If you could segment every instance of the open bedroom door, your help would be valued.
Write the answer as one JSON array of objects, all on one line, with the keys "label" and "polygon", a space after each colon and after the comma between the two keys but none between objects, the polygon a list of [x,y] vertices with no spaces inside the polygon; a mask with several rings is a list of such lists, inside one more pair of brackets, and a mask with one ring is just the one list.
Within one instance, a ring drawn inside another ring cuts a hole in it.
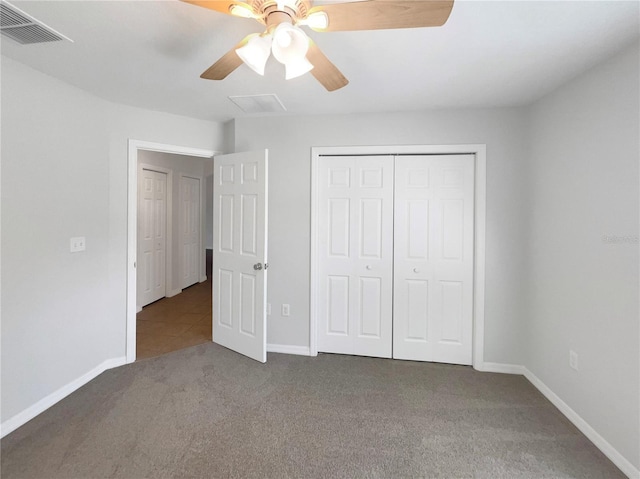
[{"label": "open bedroom door", "polygon": [[261,362],[266,362],[266,302],[267,280],[267,218],[268,150],[214,156],[213,221],[214,226],[212,271],[213,293],[213,341],[223,346]]}]

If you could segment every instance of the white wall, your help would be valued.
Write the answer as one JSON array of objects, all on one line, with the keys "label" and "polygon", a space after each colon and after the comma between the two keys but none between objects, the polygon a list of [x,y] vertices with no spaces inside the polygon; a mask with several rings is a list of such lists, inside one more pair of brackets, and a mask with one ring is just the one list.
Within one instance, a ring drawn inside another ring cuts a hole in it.
[{"label": "white wall", "polygon": [[[273,313],[268,319],[268,343],[309,347],[310,177],[310,147],[315,146],[487,143],[487,216],[485,348],[485,361],[518,364],[522,364],[522,305],[521,273],[523,261],[521,251],[524,240],[524,220],[522,213],[522,200],[525,134],[523,112],[518,109],[438,111],[408,113],[239,119],[235,121],[235,150],[242,151],[269,148],[269,274],[268,297]],[[285,319],[279,315],[281,303],[291,303],[291,316]]]},{"label": "white wall", "polygon": [[[639,275],[638,235],[639,231],[639,95],[638,50],[636,46],[561,88],[538,102],[531,109],[530,158],[527,176],[529,181],[527,264],[528,305],[526,309],[527,368],[551,389],[636,467],[640,470],[640,384]],[[579,354],[579,371],[570,370],[568,362],[570,348]],[[606,237],[621,237],[620,243],[608,243]]]},{"label": "white wall", "polygon": [[[109,162],[108,139],[105,134],[107,104],[85,93],[36,73],[3,57],[2,62],[2,278],[2,420],[9,418],[107,359],[124,355],[111,341],[104,341],[102,335],[109,327],[108,301],[109,215]],[[69,254],[69,239],[74,236],[86,236],[86,252]]]},{"label": "white wall", "polygon": [[182,288],[182,255],[181,230],[182,212],[180,206],[180,189],[181,175],[196,177],[201,179],[201,220],[202,224],[201,239],[201,261],[199,275],[199,280],[206,275],[206,259],[205,250],[207,238],[205,234],[206,226],[205,218],[207,206],[206,197],[206,184],[205,169],[211,169],[213,160],[197,157],[140,150],[138,154],[138,163],[156,166],[171,170],[173,174],[172,195],[173,200],[172,209],[172,267],[171,290],[177,294]]},{"label": "white wall", "polygon": [[[2,323],[1,328],[2,424],[112,358],[124,358],[126,342],[127,138],[209,149],[222,149],[222,125],[112,104],[38,72],[5,57],[1,57],[2,65],[2,275]],[[69,239],[73,236],[86,236],[87,249],[85,253],[69,254]]]}]

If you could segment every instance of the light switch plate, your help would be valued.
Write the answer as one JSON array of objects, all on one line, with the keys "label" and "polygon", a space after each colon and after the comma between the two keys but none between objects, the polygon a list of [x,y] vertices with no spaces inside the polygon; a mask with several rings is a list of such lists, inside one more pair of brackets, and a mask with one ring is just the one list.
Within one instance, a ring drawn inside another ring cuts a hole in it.
[{"label": "light switch plate", "polygon": [[86,241],[85,237],[72,237],[70,240],[70,252],[72,253],[84,251],[86,250]]}]

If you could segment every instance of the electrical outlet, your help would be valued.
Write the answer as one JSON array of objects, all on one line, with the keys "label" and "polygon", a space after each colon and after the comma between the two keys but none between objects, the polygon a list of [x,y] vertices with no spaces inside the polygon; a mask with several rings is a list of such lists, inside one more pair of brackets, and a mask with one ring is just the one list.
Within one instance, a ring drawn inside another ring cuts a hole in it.
[{"label": "electrical outlet", "polygon": [[282,304],[281,313],[282,316],[286,317],[290,316],[290,305],[288,304]]},{"label": "electrical outlet", "polygon": [[578,369],[578,355],[575,351],[571,350],[569,352],[569,364],[571,368],[577,371]]},{"label": "electrical outlet", "polygon": [[271,315],[272,314],[271,303],[267,303],[267,308],[266,306],[267,311],[267,315]]},{"label": "electrical outlet", "polygon": [[72,237],[70,240],[70,253],[85,251],[86,249],[86,242],[85,237]]}]

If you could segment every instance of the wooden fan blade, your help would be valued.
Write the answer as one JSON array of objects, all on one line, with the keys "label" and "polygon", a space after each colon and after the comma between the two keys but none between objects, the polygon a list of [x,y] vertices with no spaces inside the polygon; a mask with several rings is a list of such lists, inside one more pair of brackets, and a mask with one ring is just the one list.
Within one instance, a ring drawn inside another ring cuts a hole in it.
[{"label": "wooden fan blade", "polygon": [[312,28],[317,31],[344,31],[428,27],[441,26],[447,21],[453,6],[454,0],[365,0],[367,1],[332,4],[311,8],[308,16],[321,11],[328,15],[328,26],[324,28]]},{"label": "wooden fan blade", "polygon": [[236,4],[241,4],[245,7],[250,7],[245,3],[240,1],[234,0],[180,0],[183,2],[198,6],[212,10],[227,14],[231,14],[230,11],[231,7]]},{"label": "wooden fan blade", "polygon": [[225,78],[242,64],[243,62],[236,52],[237,49],[247,44],[250,39],[259,34],[255,33],[246,37],[229,51],[210,67],[206,71],[202,73],[200,77],[204,79],[215,80],[221,80]]},{"label": "wooden fan blade", "polygon": [[307,60],[315,67],[309,72],[329,91],[333,91],[346,86],[349,82],[331,61],[326,57],[313,40],[309,39],[309,48],[306,56]]}]

